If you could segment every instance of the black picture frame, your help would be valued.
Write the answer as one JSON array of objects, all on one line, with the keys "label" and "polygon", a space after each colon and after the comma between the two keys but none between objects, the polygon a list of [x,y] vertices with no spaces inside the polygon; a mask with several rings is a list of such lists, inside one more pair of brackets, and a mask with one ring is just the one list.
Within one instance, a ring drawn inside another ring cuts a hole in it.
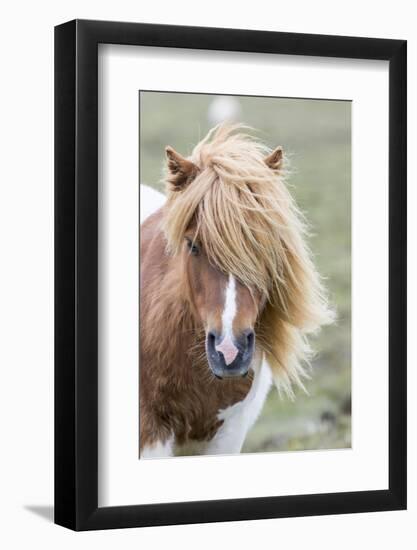
[{"label": "black picture frame", "polygon": [[[406,41],[212,28],[205,28],[97,21],[74,20],[55,27],[55,523],[76,530],[85,530],[332,514],[406,509]],[[389,60],[389,489],[383,490],[286,496],[112,507],[98,507],[98,313],[98,43],[195,49],[380,60]]]}]

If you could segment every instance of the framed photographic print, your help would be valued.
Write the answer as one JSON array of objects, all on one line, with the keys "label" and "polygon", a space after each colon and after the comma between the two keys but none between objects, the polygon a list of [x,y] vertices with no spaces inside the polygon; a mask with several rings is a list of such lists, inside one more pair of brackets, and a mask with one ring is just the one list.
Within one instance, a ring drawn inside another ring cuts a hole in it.
[{"label": "framed photographic print", "polygon": [[406,508],[406,41],[394,40],[76,20],[55,28],[55,323],[55,522],[79,531],[83,530],[392,510]]}]

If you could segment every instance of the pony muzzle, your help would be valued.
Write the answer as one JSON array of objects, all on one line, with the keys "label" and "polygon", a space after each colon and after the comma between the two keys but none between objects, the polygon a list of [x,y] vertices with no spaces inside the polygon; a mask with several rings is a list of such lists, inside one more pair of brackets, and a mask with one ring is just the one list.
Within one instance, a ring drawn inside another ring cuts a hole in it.
[{"label": "pony muzzle", "polygon": [[220,379],[230,377],[246,376],[251,366],[255,344],[255,335],[253,329],[247,329],[237,338],[228,334],[224,335],[220,335],[215,331],[208,331],[206,338],[206,350],[209,366],[215,376]]}]

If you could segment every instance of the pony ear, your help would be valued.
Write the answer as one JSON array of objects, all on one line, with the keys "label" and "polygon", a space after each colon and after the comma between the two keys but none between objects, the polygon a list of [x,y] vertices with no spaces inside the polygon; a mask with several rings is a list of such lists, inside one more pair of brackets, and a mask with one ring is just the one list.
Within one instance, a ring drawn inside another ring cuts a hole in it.
[{"label": "pony ear", "polygon": [[283,163],[283,148],[279,145],[273,152],[266,157],[265,157],[264,161],[269,168],[275,171],[278,171],[282,169]]},{"label": "pony ear", "polygon": [[168,182],[170,185],[172,190],[179,191],[183,189],[194,180],[198,172],[198,167],[192,162],[184,158],[171,147],[167,146],[165,150],[167,159],[168,175]]}]

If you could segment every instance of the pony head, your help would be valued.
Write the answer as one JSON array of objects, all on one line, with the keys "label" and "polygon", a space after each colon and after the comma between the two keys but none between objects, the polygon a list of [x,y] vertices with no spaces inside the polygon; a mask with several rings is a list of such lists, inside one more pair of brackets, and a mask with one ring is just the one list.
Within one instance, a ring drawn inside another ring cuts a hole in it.
[{"label": "pony head", "polygon": [[168,251],[181,262],[188,301],[195,318],[204,329],[207,361],[214,374],[220,378],[246,375],[252,364],[256,350],[265,354],[278,386],[290,392],[293,380],[302,385],[301,379],[311,351],[305,336],[332,319],[321,280],[314,266],[306,242],[306,228],[304,220],[285,184],[284,167],[285,158],[281,146],[272,151],[245,133],[242,125],[221,125],[211,130],[186,159],[167,146],[167,198],[163,219]]}]

